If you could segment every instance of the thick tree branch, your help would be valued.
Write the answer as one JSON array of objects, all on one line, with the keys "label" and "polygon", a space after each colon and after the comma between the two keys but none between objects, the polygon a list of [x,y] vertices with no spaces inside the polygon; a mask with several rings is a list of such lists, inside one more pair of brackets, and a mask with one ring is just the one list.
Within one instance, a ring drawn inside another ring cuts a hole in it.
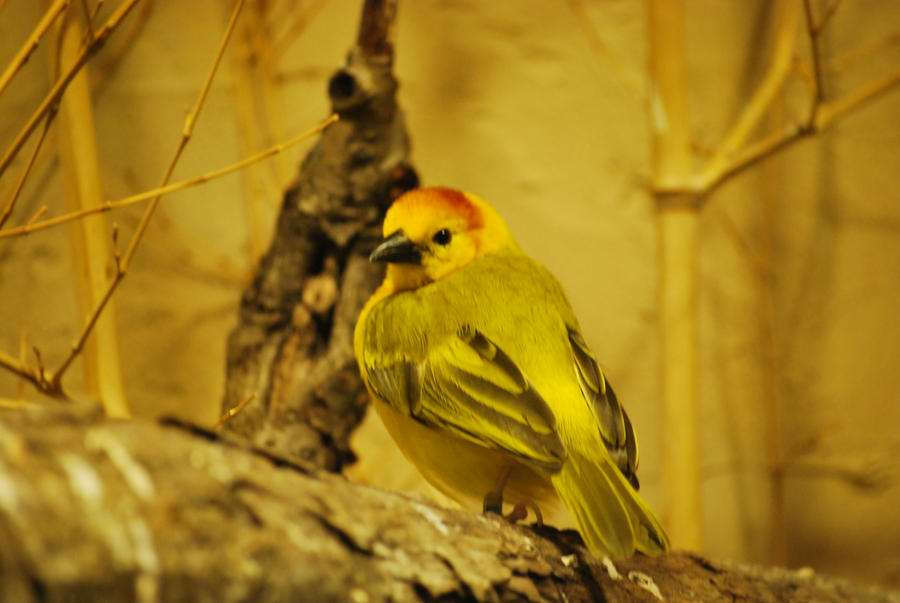
[{"label": "thick tree branch", "polygon": [[100,409],[46,406],[33,410],[0,412],[0,600],[26,603],[51,600],[105,601],[389,601],[658,601],[654,589],[668,602],[753,600],[889,602],[892,595],[813,574],[717,562],[683,553],[618,561],[610,568],[589,555],[575,532],[513,525],[497,517],[440,508],[423,499],[351,483],[341,477],[256,450],[206,430],[172,422],[114,421],[103,418]]}]

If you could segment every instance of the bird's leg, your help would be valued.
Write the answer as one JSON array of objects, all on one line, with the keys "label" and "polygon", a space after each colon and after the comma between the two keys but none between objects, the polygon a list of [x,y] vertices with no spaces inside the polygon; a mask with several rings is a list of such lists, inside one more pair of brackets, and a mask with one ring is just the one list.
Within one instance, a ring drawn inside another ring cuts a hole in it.
[{"label": "bird's leg", "polygon": [[502,470],[498,476],[493,488],[489,492],[485,494],[483,501],[483,513],[492,512],[502,516],[503,491],[512,471],[512,465],[507,465]]},{"label": "bird's leg", "polygon": [[526,519],[528,515],[528,508],[532,510],[535,516],[537,525],[542,527],[543,523],[542,513],[536,503],[530,500],[515,503],[513,510],[509,514],[504,516],[502,512],[503,496],[503,491],[510,477],[513,467],[512,465],[507,465],[502,470],[498,476],[493,488],[484,496],[483,503],[483,513],[492,512],[502,516],[509,521],[513,523]]}]

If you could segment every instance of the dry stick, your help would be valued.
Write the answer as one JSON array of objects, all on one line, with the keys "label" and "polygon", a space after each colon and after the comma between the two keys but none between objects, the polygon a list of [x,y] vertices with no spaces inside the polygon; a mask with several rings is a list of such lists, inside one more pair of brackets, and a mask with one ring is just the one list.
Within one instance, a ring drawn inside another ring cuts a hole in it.
[{"label": "dry stick", "polygon": [[[89,65],[85,67],[72,81],[60,104],[57,145],[66,204],[71,209],[91,208],[103,201],[103,188],[90,88]],[[108,417],[123,418],[130,416],[122,375],[115,302],[110,302],[104,314],[99,318],[81,355],[82,389],[88,395],[99,399]],[[71,223],[69,232],[73,248],[73,275],[76,287],[78,316],[85,316],[104,295],[107,286],[110,249],[108,238],[109,227],[104,216],[95,217]],[[69,18],[61,29],[58,60],[65,65],[76,56],[85,34],[92,36],[94,31],[85,29],[76,18]],[[85,0],[80,1],[86,18],[91,15]],[[73,17],[78,10],[74,5],[70,10]]]},{"label": "dry stick", "polygon": [[0,366],[32,384],[41,391],[45,391],[47,387],[48,383],[46,376],[42,370],[38,369],[32,368],[23,360],[19,360],[0,351]]},{"label": "dry stick", "polygon": [[[23,328],[20,336],[19,355],[19,362],[23,364],[26,363],[28,346],[27,343],[27,329]],[[26,380],[22,378],[17,380],[17,398],[22,399],[24,398]]]},{"label": "dry stick", "polygon": [[799,5],[793,0],[781,1],[780,12],[781,17],[776,37],[774,54],[769,70],[727,135],[711,157],[702,168],[700,177],[701,181],[709,179],[709,175],[720,172],[733,159],[734,155],[746,141],[770,106],[783,86],[790,73],[796,38],[796,31],[799,19]]},{"label": "dry stick", "polygon": [[[60,381],[63,374],[74,359],[81,351],[87,338],[101,313],[127,271],[139,243],[159,202],[161,195],[156,195],[149,203],[127,248],[120,261],[115,262],[116,271],[104,295],[94,309],[79,337],[73,345],[69,353],[52,375],[50,381],[57,391],[61,391]],[[192,135],[198,114],[202,108],[227,45],[236,24],[238,15],[245,0],[236,0],[234,7],[211,69],[194,107],[186,117],[181,138],[163,178],[163,186],[169,180],[181,155]]]},{"label": "dry stick", "polygon": [[804,0],[804,10],[812,60],[815,87],[810,116],[811,122],[815,117],[815,113],[819,105],[824,99],[824,95],[822,71],[819,49],[818,48],[818,35],[821,30],[816,26],[810,0]]},{"label": "dry stick", "polygon": [[[161,195],[159,191],[168,188],[164,186],[150,193],[155,193],[155,200],[146,210],[143,218],[131,240],[129,247],[123,259],[115,258],[115,273],[107,289],[97,305],[93,310],[79,336],[73,344],[69,353],[56,370],[49,374],[44,368],[37,348],[35,352],[38,358],[38,366],[33,368],[0,351],[0,366],[29,381],[40,391],[53,396],[65,397],[61,384],[61,379],[67,368],[82,349],[84,344],[100,314],[126,272],[128,263],[133,255],[139,238],[146,228],[149,218]],[[233,30],[237,15],[244,1],[237,0],[234,10],[210,73],[207,78],[196,105],[186,118],[180,142],[166,172],[163,182],[167,182],[181,154],[190,138],[197,115],[201,109],[229,38]],[[104,27],[109,26],[111,22],[118,23],[121,19],[114,21],[112,16]],[[86,215],[95,211],[74,213]],[[106,34],[98,32],[98,37]],[[148,197],[144,196],[139,201]]]},{"label": "dry stick", "polygon": [[31,224],[0,230],[0,239],[27,235],[33,232],[53,227],[91,215],[129,206],[155,197],[159,197],[202,184],[233,172],[277,154],[320,132],[339,119],[336,113],[313,128],[295,137],[271,147],[255,155],[221,168],[190,179],[166,185],[113,201],[109,201],[95,207],[73,212]]},{"label": "dry stick", "polygon": [[56,105],[70,82],[91,56],[101,48],[111,33],[128,13],[140,0],[125,0],[124,4],[119,5],[103,26],[97,31],[91,43],[84,47],[79,55],[67,72],[60,77],[11,144],[0,161],[0,176],[4,172],[43,117]]},{"label": "dry stick", "polygon": [[56,0],[48,9],[40,21],[16,55],[8,65],[0,78],[0,95],[3,92],[16,73],[19,71],[39,44],[40,40],[58,17],[65,11],[69,4],[70,0]]},{"label": "dry stick", "polygon": [[154,7],[153,0],[143,0],[140,10],[129,22],[117,36],[115,43],[110,45],[103,54],[102,62],[96,61],[92,63],[91,82],[92,90],[96,89],[102,82],[106,81],[119,65],[124,55],[132,48],[134,42],[142,32]]},{"label": "dry stick", "polygon": [[252,392],[251,394],[236,406],[230,409],[215,422],[212,429],[216,429],[220,427],[226,422],[244,410],[257,396],[257,392]]},{"label": "dry stick", "polygon": [[48,210],[47,205],[42,205],[28,221],[25,225],[31,224],[35,222],[41,218]]},{"label": "dry stick", "polygon": [[[266,58],[258,55],[254,47],[253,32],[263,26],[263,20],[259,12],[264,8],[264,4],[257,4],[244,21],[236,38],[232,51],[235,82],[232,89],[240,136],[240,141],[243,153],[257,153],[262,146],[260,138],[261,130],[257,123],[257,82],[254,76],[254,65]],[[266,221],[264,217],[264,200],[278,198],[277,188],[274,182],[266,179],[266,173],[256,168],[245,170],[241,175],[245,200],[246,219],[248,230],[248,265],[253,265],[264,252],[265,244]]]},{"label": "dry stick", "polygon": [[282,58],[284,54],[296,40],[318,13],[325,6],[325,0],[314,0],[309,3],[305,9],[296,13],[294,17],[285,30],[285,32],[277,37],[272,44],[271,56],[271,60],[276,63]]},{"label": "dry stick", "polygon": [[93,22],[96,18],[103,5],[105,0],[98,0],[90,16],[90,21]]},{"label": "dry stick", "polygon": [[18,198],[36,161],[45,140],[51,124],[57,112],[57,107],[53,106],[46,116],[44,128],[41,133],[33,151],[22,171],[20,176],[5,208],[0,216],[0,229],[3,226],[11,214]]},{"label": "dry stick", "polygon": [[583,0],[568,0],[569,7],[575,16],[595,54],[599,56],[615,73],[628,92],[643,106],[648,102],[642,86],[635,74],[625,68],[617,57],[609,50],[591,21],[585,9]]},{"label": "dry stick", "polygon": [[900,42],[900,31],[894,31],[886,36],[874,41],[861,44],[855,48],[840,55],[828,61],[829,70],[835,70],[846,69],[876,53],[896,45]]},{"label": "dry stick", "polygon": [[92,19],[92,13],[87,4],[87,0],[80,0],[86,23],[85,22],[85,26],[87,30],[88,40],[92,42],[95,37]]},{"label": "dry stick", "polygon": [[772,132],[764,138],[748,146],[742,151],[720,172],[706,175],[705,179],[699,179],[690,189],[706,196],[725,182],[744,170],[777,152],[792,145],[802,139],[820,132],[848,112],[888,91],[900,82],[900,68],[832,101],[818,105],[814,121],[810,124],[795,124],[787,126],[783,130]]},{"label": "dry stick", "polygon": [[665,429],[663,464],[665,502],[664,520],[674,547],[703,550],[703,538],[699,472],[698,428],[697,273],[697,248],[699,213],[690,195],[661,193],[661,189],[685,181],[692,172],[687,96],[683,0],[651,0],[648,5],[650,48],[649,67],[655,96],[651,99],[654,169],[656,191],[660,270],[659,276],[661,391],[660,412]]}]

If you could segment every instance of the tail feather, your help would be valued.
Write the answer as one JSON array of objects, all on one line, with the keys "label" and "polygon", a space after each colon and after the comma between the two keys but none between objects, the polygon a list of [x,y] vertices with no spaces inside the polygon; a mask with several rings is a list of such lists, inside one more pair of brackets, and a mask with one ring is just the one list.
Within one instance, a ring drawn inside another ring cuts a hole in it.
[{"label": "tail feather", "polygon": [[669,547],[668,537],[653,513],[607,456],[598,463],[588,459],[577,451],[571,451],[563,469],[552,478],[557,493],[572,514],[587,545],[596,554],[619,558],[628,557],[637,550],[649,555],[655,555],[667,551]]}]

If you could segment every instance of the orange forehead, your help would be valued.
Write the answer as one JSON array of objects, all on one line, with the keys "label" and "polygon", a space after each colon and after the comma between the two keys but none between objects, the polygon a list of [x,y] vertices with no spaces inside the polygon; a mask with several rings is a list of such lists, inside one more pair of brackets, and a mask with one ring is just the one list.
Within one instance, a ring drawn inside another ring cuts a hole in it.
[{"label": "orange forehead", "polygon": [[479,207],[465,194],[457,190],[445,187],[431,187],[412,190],[397,199],[387,213],[384,225],[384,234],[388,235],[401,228],[413,239],[428,235],[428,230],[446,222],[460,222],[465,225],[465,230],[474,230],[483,227],[483,214]]}]

